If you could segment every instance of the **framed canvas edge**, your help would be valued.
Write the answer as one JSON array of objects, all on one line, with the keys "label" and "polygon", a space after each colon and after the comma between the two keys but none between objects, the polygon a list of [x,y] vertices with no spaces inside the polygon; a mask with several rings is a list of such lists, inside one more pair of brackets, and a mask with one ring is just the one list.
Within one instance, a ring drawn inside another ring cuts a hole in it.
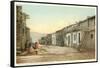
[{"label": "framed canvas edge", "polygon": [[10,30],[11,35],[10,33],[11,40],[10,41],[11,46],[10,47],[10,65],[11,67],[15,67],[15,63],[14,62],[15,59],[14,56],[15,58],[14,53],[14,49],[15,51],[14,46],[14,1],[11,1],[10,4],[10,13],[11,17],[10,15],[11,21],[10,25],[11,27],[10,28],[11,32]]},{"label": "framed canvas edge", "polygon": [[[10,13],[11,17],[10,15],[11,20],[10,18],[11,24],[10,22],[11,27],[10,28],[11,31],[10,34],[11,32],[10,37],[11,37],[10,42],[11,46],[10,47],[10,66],[13,67],[25,67],[38,66],[42,66],[55,65],[60,65],[69,64],[73,64],[86,63],[91,63],[98,62],[98,5],[89,5],[77,4],[73,4],[63,3],[59,3],[47,2],[43,2],[29,1],[10,1]],[[95,61],[91,61],[79,62],[75,62],[69,63],[71,62],[67,63],[58,63],[56,64],[57,63],[53,64],[45,64],[35,65],[31,65],[17,66],[15,64],[15,59],[16,61],[15,57],[14,52],[15,54],[15,47],[14,42],[15,38],[14,34],[15,36],[14,32],[15,28],[14,27],[15,22],[14,17],[15,17],[14,14],[14,10],[15,2],[20,2],[33,3],[47,4],[53,4],[57,5],[55,4],[60,5],[69,5],[82,6],[92,7],[96,7],[96,50],[97,48],[96,53],[96,60]]]}]

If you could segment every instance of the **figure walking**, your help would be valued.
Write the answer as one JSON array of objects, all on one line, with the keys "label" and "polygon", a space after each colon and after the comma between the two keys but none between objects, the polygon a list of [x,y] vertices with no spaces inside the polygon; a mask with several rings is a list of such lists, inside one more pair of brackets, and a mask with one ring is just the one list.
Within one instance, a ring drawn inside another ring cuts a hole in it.
[{"label": "figure walking", "polygon": [[36,56],[38,53],[39,43],[37,42],[35,42],[35,46],[34,47]]}]

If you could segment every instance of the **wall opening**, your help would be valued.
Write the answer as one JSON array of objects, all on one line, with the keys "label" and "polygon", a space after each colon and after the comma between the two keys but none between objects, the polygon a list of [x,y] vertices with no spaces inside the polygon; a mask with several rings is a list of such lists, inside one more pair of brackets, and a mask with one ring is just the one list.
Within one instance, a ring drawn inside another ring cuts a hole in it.
[{"label": "wall opening", "polygon": [[78,41],[80,44],[80,33],[78,33],[79,38],[78,36],[79,39]]},{"label": "wall opening", "polygon": [[91,34],[91,39],[93,39],[93,34]]}]

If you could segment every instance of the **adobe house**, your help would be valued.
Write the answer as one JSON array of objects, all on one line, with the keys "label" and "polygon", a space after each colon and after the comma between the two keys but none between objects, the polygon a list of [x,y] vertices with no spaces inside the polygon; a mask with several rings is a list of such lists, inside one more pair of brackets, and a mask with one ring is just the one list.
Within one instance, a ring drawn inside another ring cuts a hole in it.
[{"label": "adobe house", "polygon": [[94,50],[95,48],[95,25],[96,27],[95,22],[95,16],[91,16],[93,17],[90,17],[84,20],[79,22],[80,23],[69,25],[71,26],[67,26],[64,31],[66,30],[64,40],[64,44],[67,46],[73,47],[81,49],[81,48],[86,49],[90,49]]},{"label": "adobe house", "polygon": [[[95,21],[96,23],[95,18],[95,16],[91,16],[93,17],[89,17],[85,20],[79,23],[79,26],[82,32],[84,32],[81,42],[79,49],[80,48],[81,49],[82,48],[90,50],[95,50],[95,46],[96,36],[96,26]],[[83,28],[83,26],[84,26],[84,27]]]},{"label": "adobe house", "polygon": [[42,36],[40,40],[39,38],[39,43],[43,45],[46,45],[47,43],[46,36],[43,37]]}]

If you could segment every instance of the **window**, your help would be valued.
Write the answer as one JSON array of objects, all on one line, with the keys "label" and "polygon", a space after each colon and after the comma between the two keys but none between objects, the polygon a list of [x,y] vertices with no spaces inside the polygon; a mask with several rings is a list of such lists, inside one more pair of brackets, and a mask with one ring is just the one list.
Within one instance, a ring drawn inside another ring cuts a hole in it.
[{"label": "window", "polygon": [[93,39],[93,34],[91,34],[91,39]]},{"label": "window", "polygon": [[25,33],[24,27],[22,30],[23,33]]},{"label": "window", "polygon": [[70,44],[70,36],[68,36],[68,44]]},{"label": "window", "polygon": [[79,38],[78,36],[79,39],[78,41],[80,44],[80,33],[78,33]]}]

